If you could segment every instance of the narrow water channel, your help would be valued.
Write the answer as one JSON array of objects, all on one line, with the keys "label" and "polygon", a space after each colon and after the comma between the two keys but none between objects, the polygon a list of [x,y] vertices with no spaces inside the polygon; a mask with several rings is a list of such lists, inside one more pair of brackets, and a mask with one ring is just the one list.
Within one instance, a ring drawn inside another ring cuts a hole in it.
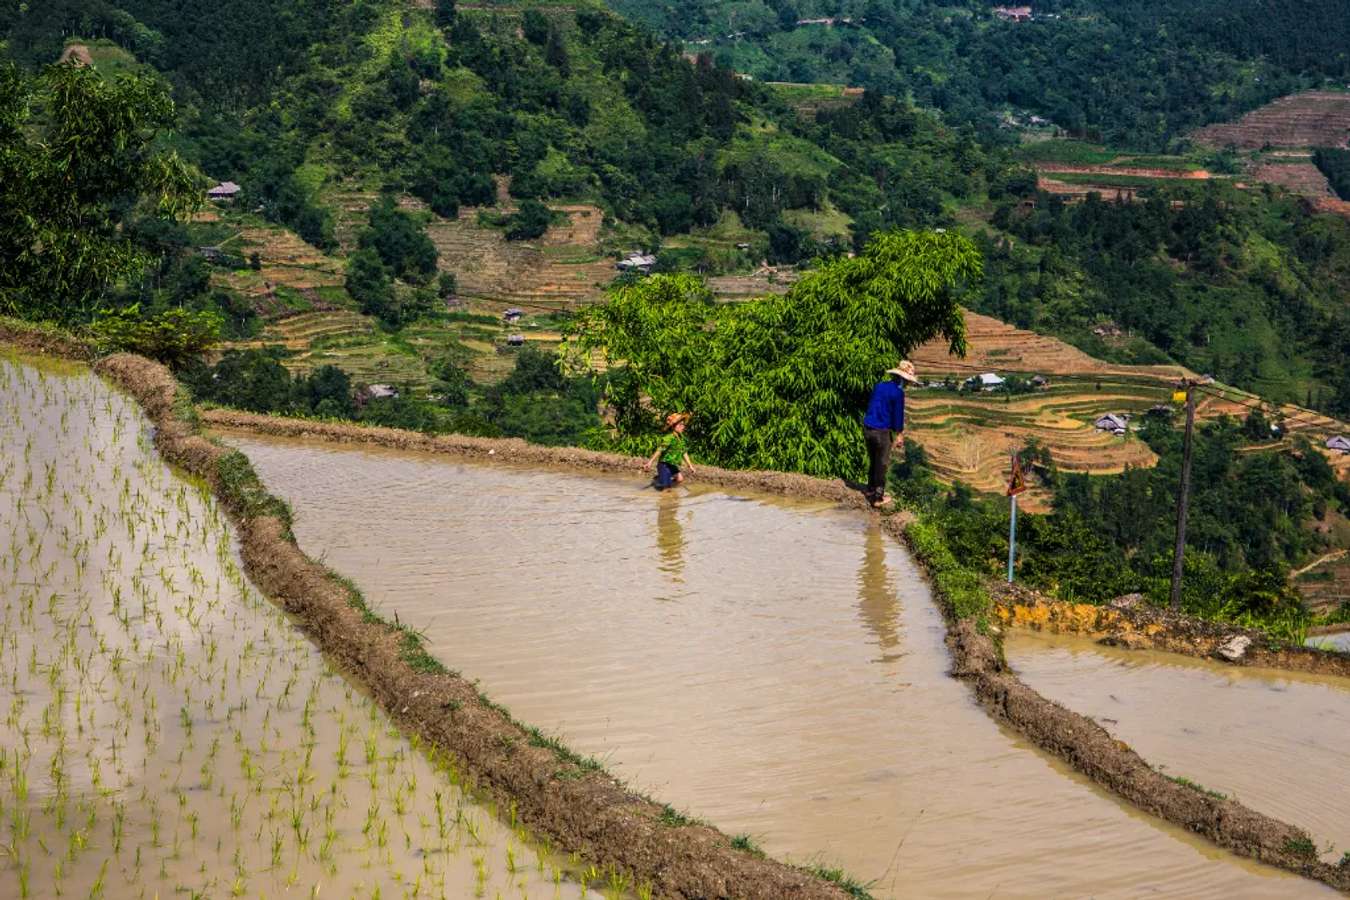
[{"label": "narrow water channel", "polygon": [[655,796],[793,861],[842,865],[881,896],[1081,897],[1200,896],[1280,897],[1326,895],[1319,886],[1239,860],[1118,802],[993,724],[949,670],[942,621],[912,560],[867,517],[821,505],[731,494],[698,486],[660,496],[635,479],[486,465],[422,454],[232,435],[273,490],[294,504],[300,545],[361,585],[370,602],[425,631],[431,650],[523,720],[553,732]]},{"label": "narrow water channel", "polygon": [[1028,684],[1048,697],[1093,718],[1173,778],[1185,778],[1210,790],[1234,796],[1253,808],[1309,829],[1321,849],[1338,848],[1325,855],[1334,863],[1350,846],[1350,794],[1345,788],[1350,749],[1350,679],[1238,667],[1171,654],[1102,647],[1085,638],[1014,631],[1004,644],[1008,660]]},{"label": "narrow water channel", "polygon": [[559,859],[460,790],[454,768],[433,762],[402,737],[380,710],[342,679],[280,612],[252,589],[240,572],[233,536],[210,496],[163,465],[150,442],[148,424],[136,406],[86,371],[0,356],[0,694],[0,898],[296,897],[580,897],[581,886],[563,879]]}]

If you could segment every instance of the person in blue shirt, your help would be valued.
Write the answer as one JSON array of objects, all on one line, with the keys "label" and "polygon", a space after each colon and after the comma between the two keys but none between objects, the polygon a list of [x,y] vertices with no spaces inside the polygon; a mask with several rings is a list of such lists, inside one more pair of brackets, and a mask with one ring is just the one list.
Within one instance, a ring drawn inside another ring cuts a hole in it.
[{"label": "person in blue shirt", "polygon": [[863,422],[866,446],[869,458],[869,470],[867,497],[873,507],[879,508],[890,502],[891,498],[885,493],[886,480],[892,451],[901,446],[903,439],[905,407],[904,383],[919,383],[914,366],[908,359],[887,371],[891,379],[880,382],[874,387]]}]

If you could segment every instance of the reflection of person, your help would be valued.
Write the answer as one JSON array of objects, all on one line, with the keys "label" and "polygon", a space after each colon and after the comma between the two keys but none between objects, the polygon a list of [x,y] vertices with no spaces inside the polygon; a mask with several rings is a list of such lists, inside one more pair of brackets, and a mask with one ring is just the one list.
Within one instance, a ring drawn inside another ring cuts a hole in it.
[{"label": "reflection of person", "polygon": [[662,562],[660,568],[678,582],[682,581],[682,573],[684,565],[684,552],[686,544],[683,527],[679,519],[680,499],[678,492],[672,492],[663,496],[658,502],[656,529],[656,537],[658,549]]},{"label": "reflection of person", "polygon": [[684,437],[689,415],[685,413],[673,413],[666,417],[667,434],[651,457],[644,466],[644,471],[650,471],[653,465],[657,466],[655,485],[660,491],[685,481],[681,466],[691,474],[695,471],[687,451],[687,443]]},{"label": "reflection of person", "polygon": [[862,563],[858,577],[859,603],[860,613],[867,626],[876,637],[883,662],[892,659],[900,642],[898,624],[899,603],[887,563],[887,550],[886,539],[878,523],[874,522],[866,533]]},{"label": "reflection of person", "polygon": [[913,364],[907,359],[886,372],[892,377],[875,385],[863,423],[869,462],[867,497],[873,507],[880,507],[890,502],[890,497],[885,493],[886,479],[892,451],[900,446],[903,441],[905,403],[904,382],[918,383]]}]

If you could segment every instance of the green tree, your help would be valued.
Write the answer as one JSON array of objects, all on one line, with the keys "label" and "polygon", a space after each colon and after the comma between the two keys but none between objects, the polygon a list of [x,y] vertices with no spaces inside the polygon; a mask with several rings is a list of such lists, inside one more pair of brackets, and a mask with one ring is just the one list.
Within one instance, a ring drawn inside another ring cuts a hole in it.
[{"label": "green tree", "polygon": [[456,0],[436,0],[435,13],[435,20],[437,25],[442,28],[449,28],[455,23],[456,13]]},{"label": "green tree", "polygon": [[435,273],[438,253],[434,244],[410,214],[398,208],[393,196],[386,196],[369,208],[370,224],[360,235],[359,244],[362,249],[373,249],[393,275],[417,283],[422,283]]},{"label": "green tree", "polygon": [[345,286],[348,292],[360,305],[360,309],[364,314],[384,317],[388,315],[394,301],[393,290],[388,270],[377,252],[371,248],[356,251],[348,260],[346,271]]},{"label": "green tree", "polygon": [[175,219],[192,208],[199,193],[189,171],[176,155],[161,150],[160,135],[174,122],[175,107],[159,83],[148,77],[122,75],[109,80],[88,69],[53,65],[34,78],[0,63],[0,261],[0,313],[72,323],[89,321],[109,287],[140,274],[151,260],[149,252],[134,243],[123,226],[135,215]]},{"label": "green tree", "polygon": [[354,416],[355,410],[351,378],[344,372],[333,365],[324,365],[316,369],[309,375],[295,380],[296,405],[302,410],[331,418],[350,418]]},{"label": "green tree", "polygon": [[519,210],[507,219],[506,239],[514,241],[538,238],[546,232],[552,221],[552,211],[543,203],[534,199],[526,199],[521,202]]},{"label": "green tree", "polygon": [[90,326],[97,347],[102,353],[121,352],[138,353],[158,360],[178,369],[216,343],[220,335],[222,324],[220,315],[214,311],[196,311],[179,308],[169,309],[158,314],[142,315],[139,305],[102,312]]},{"label": "green tree", "polygon": [[677,410],[693,413],[690,434],[696,454],[710,462],[738,468],[781,469],[825,476],[860,477],[866,464],[859,423],[870,390],[886,368],[927,340],[941,336],[954,354],[965,355],[965,324],[958,300],[982,275],[982,260],[972,241],[950,232],[891,232],[876,237],[857,258],[832,260],[800,280],[787,294],[733,306],[718,305],[705,285],[693,276],[658,276],[614,290],[609,303],[586,310],[570,329],[566,339],[569,358],[576,365],[598,351],[608,366],[608,400],[615,408],[623,448],[638,452],[652,445],[658,415]]}]

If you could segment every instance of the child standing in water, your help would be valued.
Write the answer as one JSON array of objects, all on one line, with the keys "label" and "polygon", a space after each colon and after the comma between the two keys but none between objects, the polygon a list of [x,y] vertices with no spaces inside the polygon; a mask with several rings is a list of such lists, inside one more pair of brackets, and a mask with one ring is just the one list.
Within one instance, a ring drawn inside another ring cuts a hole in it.
[{"label": "child standing in water", "polygon": [[682,465],[691,475],[695,471],[687,451],[687,443],[683,435],[689,418],[687,413],[673,413],[666,417],[666,427],[669,432],[644,466],[644,471],[650,471],[653,465],[657,465],[657,472],[654,484],[658,490],[664,490],[684,481],[684,476],[681,470]]}]

